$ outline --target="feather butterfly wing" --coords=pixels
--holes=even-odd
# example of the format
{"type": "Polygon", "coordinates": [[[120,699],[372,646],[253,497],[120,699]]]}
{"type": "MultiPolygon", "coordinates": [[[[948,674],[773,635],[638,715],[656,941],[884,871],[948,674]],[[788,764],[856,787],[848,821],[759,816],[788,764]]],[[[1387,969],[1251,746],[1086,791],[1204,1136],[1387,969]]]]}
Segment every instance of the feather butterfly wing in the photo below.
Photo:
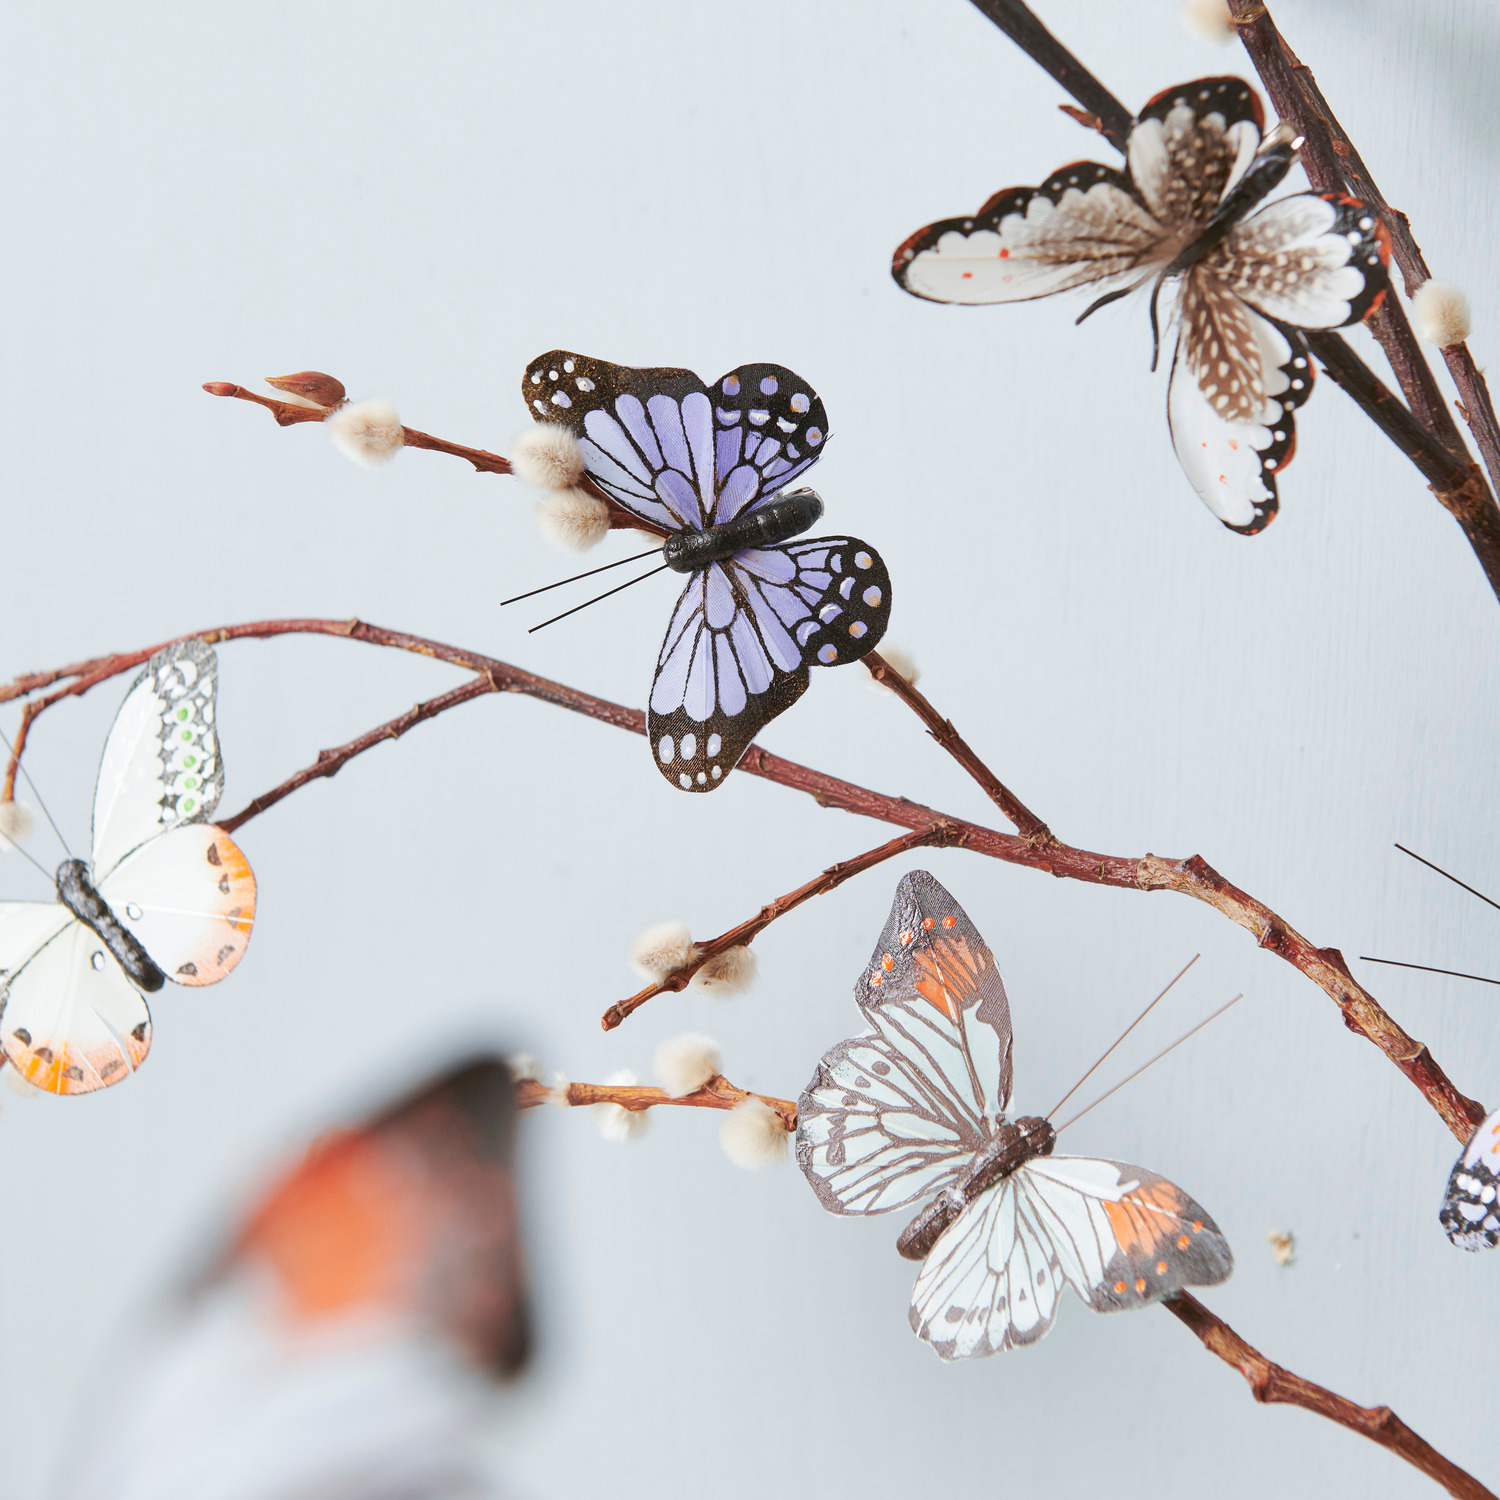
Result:
{"type": "MultiPolygon", "coordinates": [[[[1384,295],[1390,241],[1370,205],[1338,194],[1302,193],[1274,202],[1229,227],[1222,241],[1185,272],[1178,308],[1179,336],[1168,393],[1168,422],[1174,446],[1188,479],[1216,517],[1232,530],[1251,535],[1268,525],[1278,510],[1276,475],[1295,455],[1294,412],[1310,395],[1314,372],[1299,330],[1334,328],[1366,317],[1384,295]]],[[[945,220],[917,232],[896,250],[892,273],[905,290],[926,299],[972,305],[1020,300],[1089,285],[1120,294],[1163,272],[1207,230],[1235,187],[1257,163],[1264,121],[1259,98],[1241,79],[1218,76],[1163,90],[1138,115],[1126,143],[1126,171],[1082,161],[1062,168],[1040,188],[1009,189],[991,198],[973,218],[945,220]]]]}
{"type": "Polygon", "coordinates": [[[856,1000],[874,1031],[838,1044],[825,1055],[798,1104],[797,1161],[826,1209],[843,1214],[881,1213],[925,1200],[960,1176],[1009,1103],[1012,1042],[1008,1002],[991,952],[958,904],[931,875],[918,870],[902,878],[880,942],[856,986],[856,1000]]]}
{"type": "Polygon", "coordinates": [[[913,1330],[947,1360],[982,1356],[1039,1340],[1050,1329],[1065,1282],[1095,1311],[1108,1312],[1146,1305],[1192,1286],[1217,1284],[1230,1276],[1234,1262],[1227,1242],[1206,1212],[1179,1187],[1144,1169],[1110,1161],[1068,1157],[1042,1157],[1033,1159],[976,1198],[941,1235],[928,1255],[913,1291],[909,1316],[913,1330]]]}
{"type": "Polygon", "coordinates": [[[720,784],[764,726],[798,700],[809,684],[811,667],[843,664],[866,655],[883,636],[890,614],[890,579],[880,555],[857,538],[834,536],[746,550],[693,574],[679,599],[663,641],[649,699],[648,734],[660,772],[684,791],[708,791],[720,784]]]}
{"type": "Polygon", "coordinates": [[[1440,1221],[1453,1244],[1466,1250],[1475,1251],[1500,1245],[1500,1155],[1500,1110],[1496,1110],[1483,1121],[1472,1137],[1452,1170],[1440,1215],[1440,1221]]]}

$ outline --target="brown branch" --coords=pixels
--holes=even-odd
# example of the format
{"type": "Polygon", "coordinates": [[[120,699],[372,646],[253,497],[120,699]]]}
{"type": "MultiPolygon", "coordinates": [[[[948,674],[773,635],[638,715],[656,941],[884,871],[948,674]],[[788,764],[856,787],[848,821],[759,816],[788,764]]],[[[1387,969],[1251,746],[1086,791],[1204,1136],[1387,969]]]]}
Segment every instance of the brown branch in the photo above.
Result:
{"type": "Polygon", "coordinates": [[[995,775],[957,732],[952,721],[941,716],[916,686],[876,652],[871,651],[862,660],[874,679],[903,701],[925,724],[930,734],[974,779],[1024,838],[1038,848],[1058,843],[1046,823],[1030,811],[995,775]]]}
{"type": "MultiPolygon", "coordinates": [[[[821,806],[841,809],[916,831],[947,825],[964,848],[997,859],[1090,884],[1145,891],[1172,890],[1208,904],[1251,933],[1259,944],[1301,971],[1336,1003],[1348,1027],[1376,1045],[1420,1091],[1459,1140],[1466,1140],[1486,1115],[1483,1106],[1459,1092],[1422,1043],[1415,1041],[1352,976],[1337,949],[1317,949],[1264,904],[1228,882],[1197,855],[1185,860],[1104,855],[1059,843],[1044,846],[940,812],[907,799],[876,792],[750,746],[738,769],[810,795],[821,806]]],[[[253,622],[175,637],[212,643],[306,633],[343,637],[423,655],[481,674],[487,684],[468,696],[490,691],[518,692],[645,736],[645,715],[475,652],[355,620],[294,619],[253,622]]],[[[11,701],[70,677],[72,682],[31,705],[37,711],[139,665],[171,641],[141,650],[94,658],[54,671],[25,675],[0,688],[0,702],[11,701]]],[[[338,762],[391,737],[375,730],[338,762]]],[[[233,820],[235,828],[255,815],[253,803],[233,820]]]]}
{"type": "MultiPolygon", "coordinates": [[[[662,1089],[648,1086],[569,1083],[565,1085],[567,1105],[574,1108],[610,1102],[633,1112],[660,1106],[679,1106],[731,1110],[748,1098],[759,1099],[777,1112],[788,1132],[794,1132],[797,1124],[796,1102],[742,1090],[717,1073],[698,1090],[687,1095],[673,1096],[662,1089]]],[[[532,1078],[518,1081],[516,1103],[518,1108],[529,1108],[557,1100],[558,1090],[532,1078]]]]}
{"type": "Polygon", "coordinates": [[[1244,1375],[1257,1402],[1291,1404],[1334,1421],[1399,1455],[1460,1500],[1497,1500],[1491,1491],[1437,1451],[1396,1416],[1389,1407],[1364,1408],[1277,1365],[1246,1342],[1191,1294],[1184,1292],[1163,1301],[1162,1306],[1186,1325],[1209,1351],[1244,1375]]]}
{"type": "MultiPolygon", "coordinates": [[[[1293,54],[1263,4],[1238,0],[1231,6],[1243,41],[1281,115],[1293,120],[1305,136],[1309,134],[1303,120],[1316,131],[1317,159],[1308,166],[1310,179],[1314,169],[1330,177],[1336,172],[1351,192],[1376,206],[1391,235],[1393,256],[1401,270],[1408,298],[1432,277],[1426,260],[1414,237],[1407,214],[1390,206],[1363,160],[1329,106],[1312,73],[1293,54]]],[[[1463,410],[1489,473],[1492,485],[1500,490],[1500,427],[1486,381],[1464,342],[1442,350],[1461,400],[1463,410]]],[[[1458,447],[1456,428],[1448,440],[1458,447]]]]}
{"type": "Polygon", "coordinates": [[[695,957],[663,978],[610,1007],[601,1018],[601,1029],[611,1031],[650,999],[664,992],[680,992],[709,960],[731,948],[748,945],[773,922],[810,899],[832,891],[847,880],[887,860],[921,847],[962,845],[965,835],[955,824],[940,821],[890,841],[866,853],[828,867],[819,876],[762,907],[756,915],[697,947],[695,957]]]}
{"type": "MultiPolygon", "coordinates": [[[[1455,515],[1474,549],[1493,591],[1500,597],[1500,509],[1489,486],[1466,463],[1463,478],[1439,483],[1427,472],[1441,450],[1464,462],[1468,453],[1402,309],[1390,297],[1367,321],[1380,341],[1423,438],[1412,445],[1395,439],[1428,479],[1440,501],[1455,515]]],[[[1352,186],[1384,213],[1396,243],[1396,221],[1307,71],[1284,44],[1261,0],[1229,0],[1230,9],[1276,109],[1306,137],[1301,156],[1314,187],[1342,192],[1352,186]],[[1346,182],[1344,173],[1352,162],[1356,166],[1346,182]]],[[[976,7],[1070,93],[1097,121],[1100,132],[1122,151],[1133,117],[1123,104],[1044,28],[1023,0],[972,0],[976,7]]],[[[1500,487],[1500,434],[1483,380],[1465,351],[1448,362],[1466,372],[1459,388],[1465,399],[1465,411],[1496,485],[1500,487]]],[[[1367,371],[1367,379],[1339,382],[1376,424],[1391,436],[1390,415],[1370,393],[1382,384],[1367,371]]],[[[1397,260],[1406,272],[1406,247],[1415,248],[1407,225],[1397,260]]],[[[1426,277],[1423,261],[1417,285],[1426,277]]]]}

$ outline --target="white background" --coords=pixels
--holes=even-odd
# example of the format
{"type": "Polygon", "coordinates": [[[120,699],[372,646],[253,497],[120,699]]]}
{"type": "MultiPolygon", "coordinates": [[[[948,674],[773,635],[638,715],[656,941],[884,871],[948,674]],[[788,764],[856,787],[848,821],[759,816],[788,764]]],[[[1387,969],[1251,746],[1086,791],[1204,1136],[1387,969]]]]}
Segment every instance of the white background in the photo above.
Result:
{"type": "MultiPolygon", "coordinates": [[[[537,536],[521,486],[425,452],[361,473],[312,425],[279,432],[262,411],[204,396],[198,383],[321,367],[428,431],[502,452],[526,420],[517,385],[526,360],[553,346],[713,376],[750,359],[786,363],[823,394],[834,437],[814,474],[831,523],[879,546],[895,578],[892,640],[916,653],[927,693],[1060,836],[1098,851],[1203,856],[1353,968],[1471,1095],[1500,1098],[1500,1002],[1490,988],[1358,963],[1362,952],[1494,973],[1499,916],[1392,850],[1398,838],[1492,892],[1496,887],[1496,604],[1458,530],[1395,451],[1326,380],[1304,411],[1276,525],[1248,541],[1215,524],[1174,465],[1142,307],[1122,304],[1075,330],[1073,304],[943,310],[897,292],[888,256],[912,229],[1105,147],[1055,110],[1062,91],[962,3],[273,4],[12,7],[1,69],[7,229],[0,243],[5,676],[234,621],[297,614],[363,618],[483,650],[622,702],[641,705],[673,590],[662,578],[532,638],[544,599],[500,613],[497,600],[570,570],[537,536]]],[[[742,773],[711,798],[674,794],[634,737],[526,699],[484,698],[368,755],[245,828],[262,895],[253,949],[221,989],[162,994],[150,1067],[103,1097],[0,1106],[5,1330],[0,1346],[6,1496],[47,1495],[88,1417],[87,1374],[194,1245],[304,1137],[474,1039],[528,1048],[577,1079],[648,1064],[657,1041],[688,1026],[717,1036],[735,1082],[795,1097],[824,1049],[857,1027],[849,990],[879,932],[901,865],[862,877],[765,934],[758,987],[733,1003],[668,996],[607,1037],[596,1016],[637,986],[623,953],[645,924],[678,915],[705,936],[889,833],[742,773]]],[[[495,1469],[522,1496],[786,1490],[1038,1494],[1433,1495],[1415,1469],[1307,1413],[1255,1406],[1244,1383],[1161,1310],[1101,1319],[1071,1299],[1037,1348],[949,1369],[909,1335],[896,1225],[826,1216],[794,1168],[751,1177],[721,1157],[715,1115],[665,1111],[637,1146],[606,1146],[587,1117],[541,1111],[524,1128],[541,1359],[497,1419],[495,1469]]],[[[1202,1200],[1238,1250],[1236,1276],[1203,1299],[1270,1357],[1361,1402],[1383,1403],[1492,1485],[1500,1474],[1494,1394],[1500,1257],[1454,1251],[1435,1221],[1456,1144],[1415,1089],[1307,981],[1202,905],[1052,880],[959,851],[925,857],[996,949],[1016,1013],[1018,1105],[1045,1110],[1170,973],[1201,949],[1193,980],[1122,1050],[1115,1078],[1241,988],[1245,1002],[1070,1133],[1066,1148],[1149,1164],[1202,1200]],[[1265,1234],[1293,1230],[1298,1261],[1278,1268],[1265,1234]]],[[[1408,209],[1435,271],[1473,291],[1480,362],[1500,340],[1492,309],[1500,23],[1487,5],[1283,1],[1275,11],[1394,203],[1408,209]]],[[[332,746],[461,680],[456,670],[350,642],[296,639],[220,649],[227,811],[332,746]]],[[[852,780],[993,824],[999,816],[900,708],[848,669],[823,674],[763,743],[852,780]]],[[[1249,64],[1185,32],[1172,7],[1051,2],[1043,17],[1132,106],[1171,83],[1249,64]]],[[[28,763],[75,846],[122,680],[45,716],[28,763]]],[[[0,868],[8,895],[47,895],[14,856],[0,868]]]]}

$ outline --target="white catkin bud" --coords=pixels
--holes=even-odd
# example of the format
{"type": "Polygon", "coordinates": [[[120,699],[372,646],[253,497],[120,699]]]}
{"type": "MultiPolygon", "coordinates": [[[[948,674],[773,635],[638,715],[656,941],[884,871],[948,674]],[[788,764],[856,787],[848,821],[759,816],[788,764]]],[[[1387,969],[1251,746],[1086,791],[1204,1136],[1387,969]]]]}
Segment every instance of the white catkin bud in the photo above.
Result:
{"type": "Polygon", "coordinates": [[[754,1170],[776,1165],[786,1159],[788,1144],[788,1133],[780,1113],[760,1099],[752,1097],[741,1101],[726,1115],[720,1130],[720,1144],[730,1161],[743,1168],[754,1170]]]}
{"type": "Polygon", "coordinates": [[[662,1042],[655,1052],[654,1071],[659,1083],[670,1096],[679,1097],[696,1092],[721,1071],[721,1056],[718,1046],[712,1039],[698,1034],[686,1033],[662,1042]]]}
{"type": "Polygon", "coordinates": [[[388,402],[376,399],[346,404],[329,416],[324,424],[336,448],[352,461],[367,467],[377,467],[389,461],[404,444],[404,435],[399,416],[388,402]]]}
{"type": "Polygon", "coordinates": [[[10,800],[0,802],[0,851],[13,848],[30,834],[34,825],[32,810],[25,804],[10,800]]]}
{"type": "Polygon", "coordinates": [[[1412,298],[1412,319],[1416,331],[1423,340],[1445,349],[1465,342],[1471,334],[1472,320],[1469,300],[1462,290],[1451,284],[1430,280],[1421,285],[1412,298]]]}
{"type": "Polygon", "coordinates": [[[569,1096],[569,1080],[565,1074],[555,1070],[551,1075],[550,1083],[545,1103],[560,1108],[568,1108],[572,1106],[569,1096]]]}
{"type": "Polygon", "coordinates": [[[585,475],[585,462],[578,441],[567,428],[551,423],[538,423],[514,440],[510,457],[512,472],[523,483],[535,489],[548,490],[569,489],[579,484],[585,475]]]}
{"type": "Polygon", "coordinates": [[[689,989],[727,997],[743,993],[752,985],[757,971],[757,959],[748,946],[740,945],[728,949],[707,959],[689,982],[689,989]]]}
{"type": "MultiPolygon", "coordinates": [[[[649,1113],[645,1111],[632,1111],[612,1102],[593,1105],[597,1125],[601,1135],[609,1142],[624,1143],[638,1136],[649,1126],[649,1113]]],[[[603,1082],[609,1086],[635,1086],[638,1082],[636,1075],[628,1070],[620,1070],[609,1075],[603,1082]]]]}
{"type": "Polygon", "coordinates": [[[1279,1266],[1286,1266],[1295,1260],[1295,1239],[1291,1231],[1270,1231],[1266,1238],[1272,1249],[1273,1256],[1279,1266]]]}
{"type": "Polygon", "coordinates": [[[604,539],[610,529],[610,512],[605,503],[582,489],[570,488],[553,491],[537,505],[535,513],[538,526],[545,539],[560,550],[579,552],[588,550],[604,539]]]}
{"type": "MultiPolygon", "coordinates": [[[[888,665],[909,684],[915,685],[920,676],[920,671],[910,654],[900,647],[883,644],[879,649],[879,654],[888,665]]],[[[893,690],[870,674],[868,683],[875,691],[886,694],[893,694],[893,690]]],[[[866,661],[867,673],[869,668],[866,661]]]]}
{"type": "Polygon", "coordinates": [[[653,982],[660,981],[695,958],[698,950],[692,942],[689,930],[685,924],[670,920],[647,929],[637,937],[629,953],[630,966],[643,978],[653,982]]]}
{"type": "Polygon", "coordinates": [[[1227,0],[1185,0],[1179,11],[1181,21],[1189,31],[1206,41],[1222,43],[1232,38],[1237,32],[1227,0]]]}
{"type": "Polygon", "coordinates": [[[541,1074],[537,1058],[529,1053],[514,1054],[505,1060],[514,1081],[540,1081],[541,1074]]]}

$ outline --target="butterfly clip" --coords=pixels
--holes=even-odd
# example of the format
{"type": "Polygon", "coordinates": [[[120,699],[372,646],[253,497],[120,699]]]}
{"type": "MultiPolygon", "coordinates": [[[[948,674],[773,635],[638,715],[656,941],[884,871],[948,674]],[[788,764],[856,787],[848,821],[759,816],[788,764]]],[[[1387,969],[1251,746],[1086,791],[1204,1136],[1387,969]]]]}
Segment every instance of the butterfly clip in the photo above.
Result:
{"type": "Polygon", "coordinates": [[[1262,101],[1241,78],[1212,76],[1167,89],[1147,102],[1128,133],[1125,170],[1087,161],[1064,165],[1041,187],[1008,188],[994,195],[972,216],[938,221],[916,232],[896,250],[891,270],[904,290],[930,301],[972,305],[1029,300],[1080,287],[1109,288],[1079,318],[1149,282],[1154,335],[1157,297],[1166,280],[1178,281],[1178,336],[1168,394],[1168,424],[1178,458],[1197,492],[1224,526],[1247,535],[1265,529],[1278,510],[1276,477],[1295,455],[1294,414],[1312,392],[1314,372],[1303,330],[1327,330],[1360,321],[1379,305],[1388,288],[1389,235],[1372,204],[1338,193],[1300,192],[1256,208],[1297,163],[1300,143],[1285,123],[1264,138],[1262,101]]]}
{"type": "Polygon", "coordinates": [[[648,733],[658,771],[675,787],[688,792],[711,792],[728,776],[760,729],[798,700],[809,684],[811,667],[853,662],[875,648],[886,630],[891,606],[889,573],[869,544],[847,535],[795,541],[822,517],[822,500],[812,489],[786,489],[817,460],[828,431],[822,401],[805,381],[779,364],[743,365],[709,387],[688,369],[625,367],[558,350],[532,361],[523,379],[523,395],[536,421],[563,425],[579,441],[589,479],[649,532],[664,537],[663,565],[688,576],[660,650],[649,700],[648,733]]]}
{"type": "Polygon", "coordinates": [[[67,858],[57,870],[54,902],[0,902],[0,1048],[21,1079],[49,1093],[81,1094],[117,1083],[140,1065],[149,1050],[152,1024],[145,997],[168,982],[198,987],[222,980],[242,958],[254,921],[256,882],[245,856],[227,834],[207,821],[222,791],[223,771],[215,723],[217,665],[214,650],[196,639],[169,646],[151,657],[127,694],[107,737],[95,791],[91,860],[67,858]]]}
{"type": "Polygon", "coordinates": [[[1007,997],[991,952],[963,910],[931,875],[919,870],[903,877],[875,954],[856,983],[855,998],[872,1030],[831,1048],[798,1102],[797,1161],[826,1209],[839,1214],[879,1214],[926,1203],[897,1240],[901,1255],[924,1262],[910,1299],[910,1327],[945,1360],[976,1357],[1035,1342],[1050,1331],[1064,1283],[1097,1312],[1146,1306],[1192,1285],[1217,1285],[1232,1271],[1231,1249],[1207,1213],[1178,1186],[1142,1168],[1107,1160],[1053,1156],[1055,1128],[1043,1117],[1008,1118],[1012,1085],[1012,1031],[1007,997]]]}

